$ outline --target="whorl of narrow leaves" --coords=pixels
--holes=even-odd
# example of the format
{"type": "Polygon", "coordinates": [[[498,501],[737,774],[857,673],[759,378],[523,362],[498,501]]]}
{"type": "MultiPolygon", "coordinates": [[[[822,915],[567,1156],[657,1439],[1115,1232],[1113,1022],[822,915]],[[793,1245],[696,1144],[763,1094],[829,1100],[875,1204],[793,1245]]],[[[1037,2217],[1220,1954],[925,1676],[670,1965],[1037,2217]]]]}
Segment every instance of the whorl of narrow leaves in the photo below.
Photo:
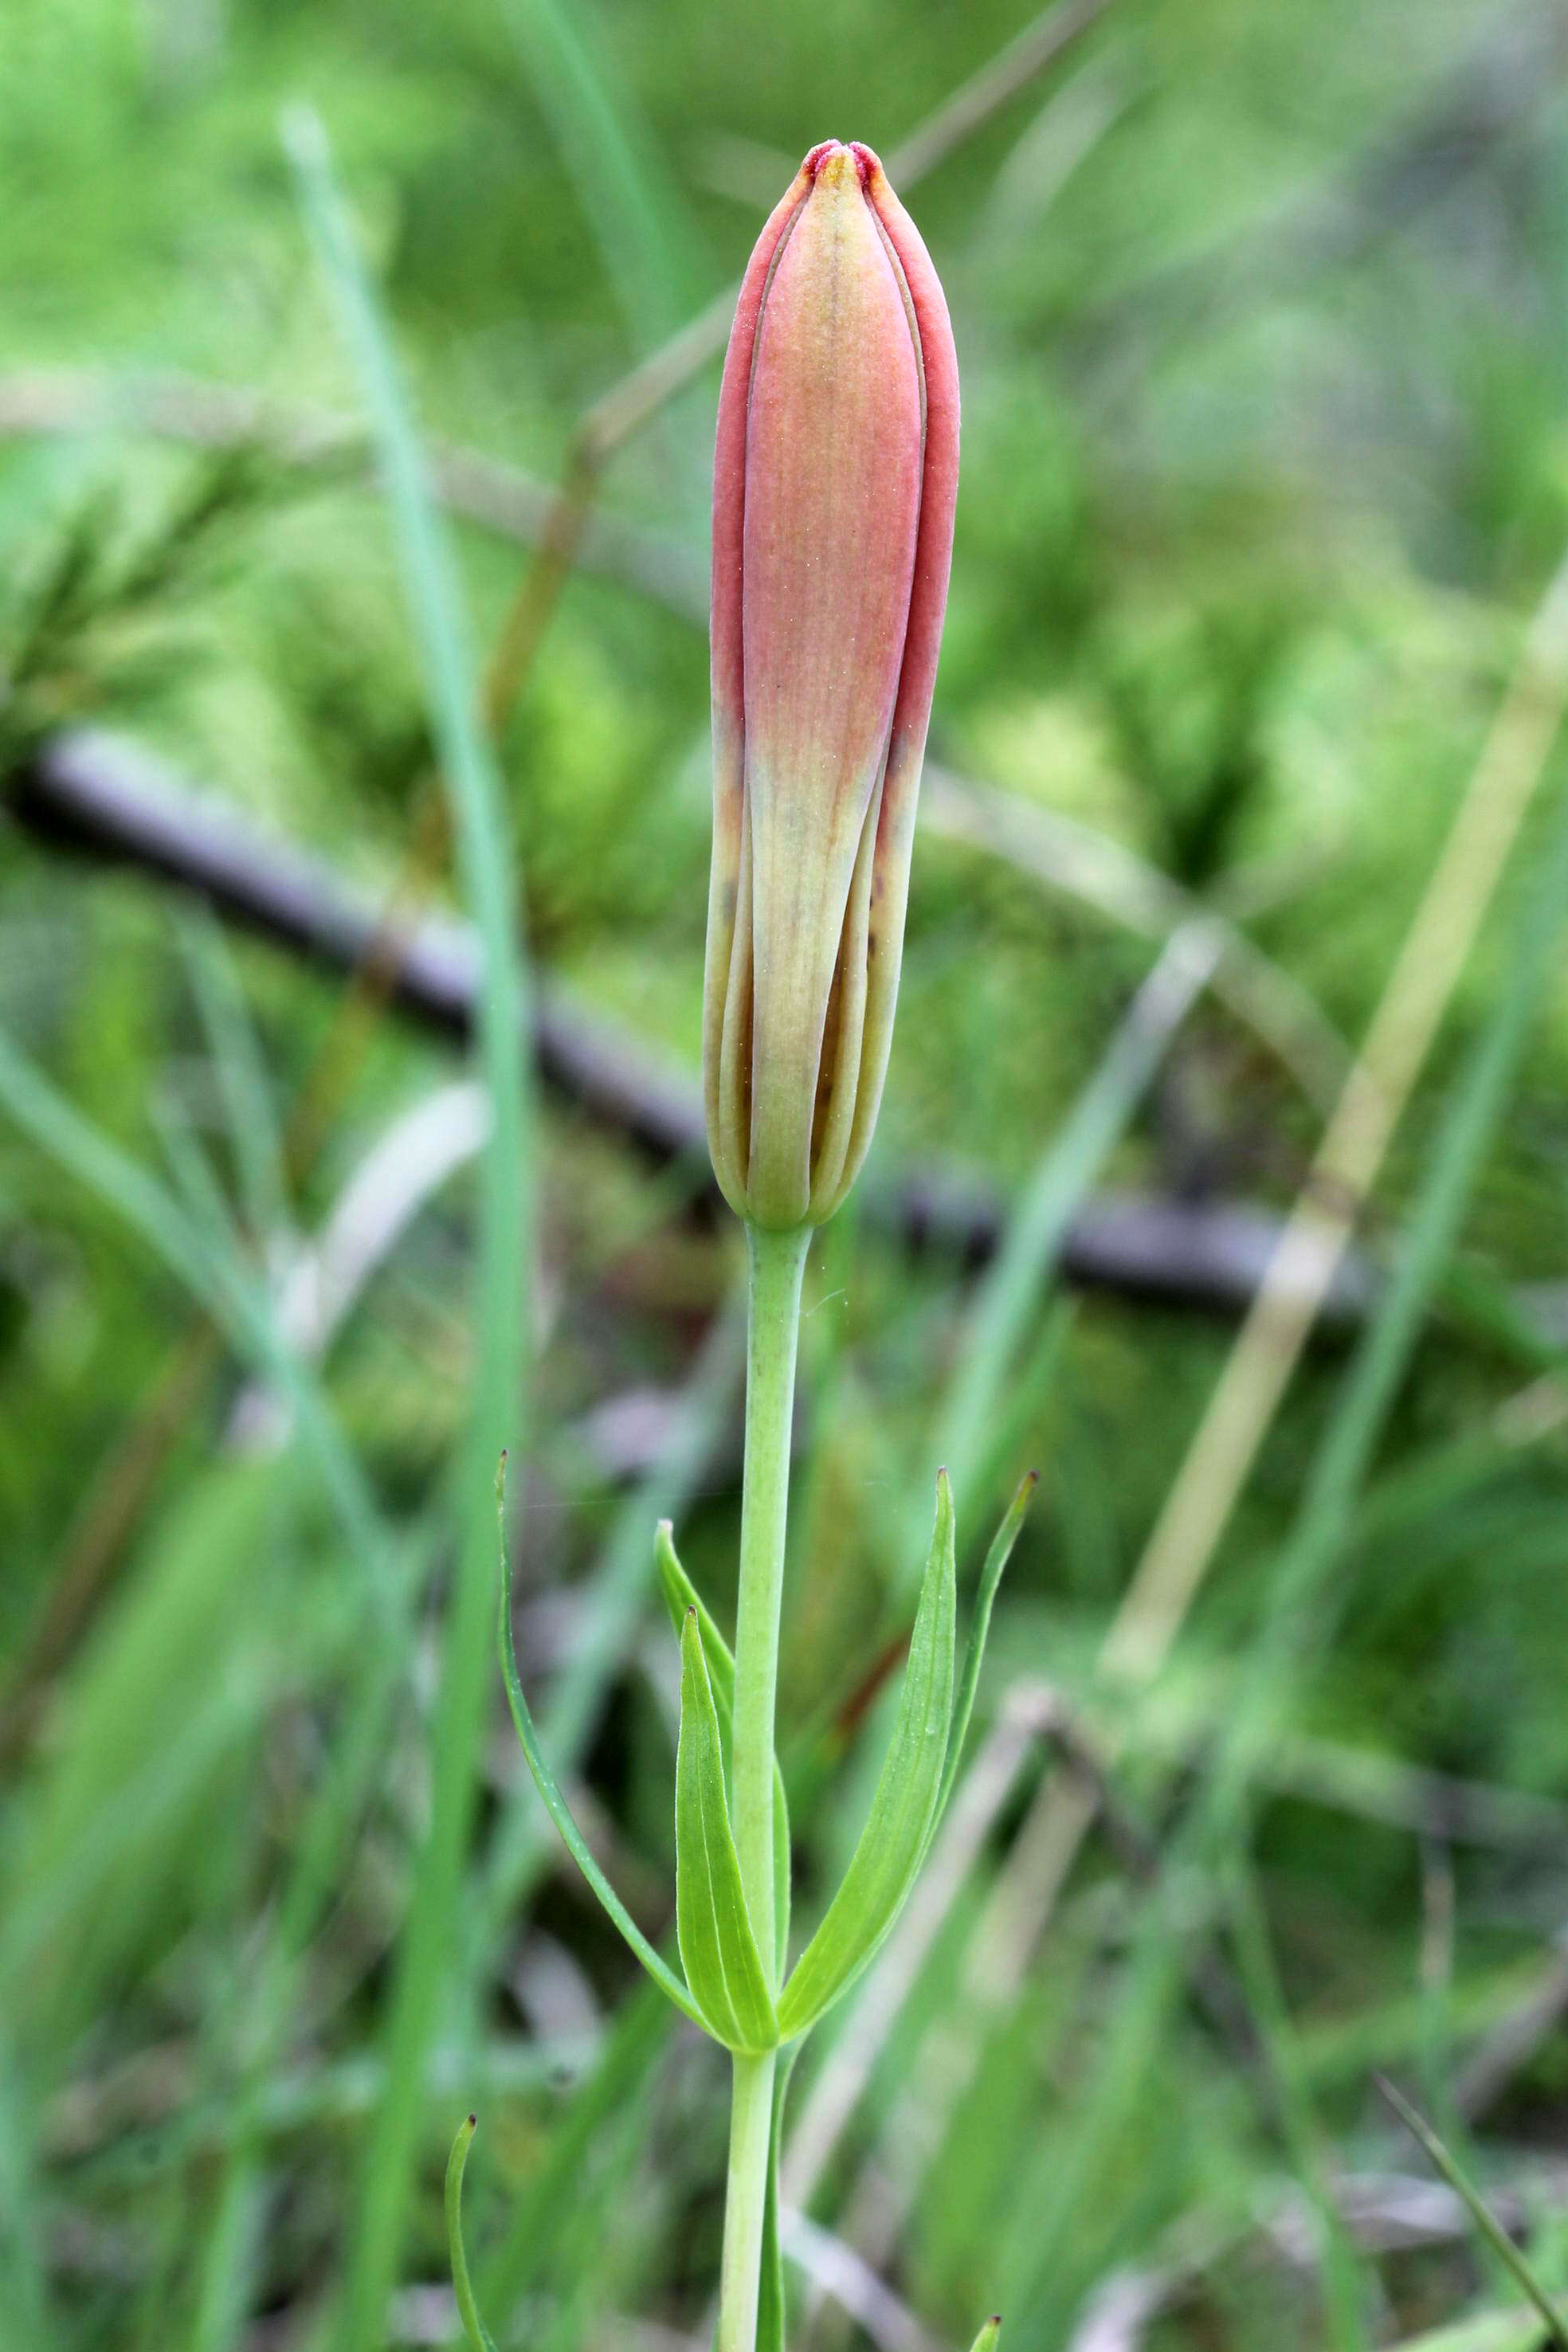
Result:
{"type": "MultiPolygon", "coordinates": [[[[984,1565],[962,1681],[954,1700],[956,1584],[954,1513],[946,1472],[939,1474],[935,1522],[893,1733],[865,1827],[837,1893],[775,2004],[744,1898],[729,1809],[725,1764],[735,1685],[732,1654],[679,1562],[668,1522],[658,1526],[656,1554],[661,1586],[682,1650],[681,1722],[677,1763],[677,1926],[685,1984],[638,1929],[592,1855],[543,1756],[521,1683],[511,1630],[510,1569],[502,1528],[499,1648],[512,1717],[540,1796],[589,1885],[640,1962],[676,2007],[731,2050],[757,2053],[797,2038],[869,1963],[902,1909],[952,1792],[976,1688],[993,1599],[1036,1482],[1032,1473],[1018,1490],[984,1565]]],[[[789,1915],[789,1828],[783,1787],[775,1763],[774,1844],[778,1970],[782,1973],[789,1915]]]]}

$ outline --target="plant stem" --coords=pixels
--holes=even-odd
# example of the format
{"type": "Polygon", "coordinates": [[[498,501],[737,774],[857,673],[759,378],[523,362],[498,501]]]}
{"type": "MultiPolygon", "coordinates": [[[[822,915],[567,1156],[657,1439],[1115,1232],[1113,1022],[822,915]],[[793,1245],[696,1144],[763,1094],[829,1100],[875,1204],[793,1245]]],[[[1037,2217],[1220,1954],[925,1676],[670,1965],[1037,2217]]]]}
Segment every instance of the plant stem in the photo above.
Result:
{"type": "Polygon", "coordinates": [[[787,1506],[791,1425],[801,1288],[810,1228],[779,1234],[747,1225],[750,1269],[747,1380],[732,1749],[732,1824],[744,1894],[764,1968],[772,1978],[774,1967],[773,1807],[775,1687],[787,1506]]]}
{"type": "MultiPolygon", "coordinates": [[[[773,1731],[780,1611],[786,1528],[791,1428],[801,1288],[810,1229],[777,1234],[747,1225],[750,1268],[746,1408],[731,1764],[733,1828],[744,1894],[764,1969],[776,1979],[773,1861],[773,1731]]],[[[717,2352],[754,2352],[776,2054],[756,2057],[735,2056],[717,2352]]]]}
{"type": "Polygon", "coordinates": [[[773,2051],[760,2056],[734,2055],[733,2090],[716,2352],[754,2352],[776,2054],[773,2051]]]}

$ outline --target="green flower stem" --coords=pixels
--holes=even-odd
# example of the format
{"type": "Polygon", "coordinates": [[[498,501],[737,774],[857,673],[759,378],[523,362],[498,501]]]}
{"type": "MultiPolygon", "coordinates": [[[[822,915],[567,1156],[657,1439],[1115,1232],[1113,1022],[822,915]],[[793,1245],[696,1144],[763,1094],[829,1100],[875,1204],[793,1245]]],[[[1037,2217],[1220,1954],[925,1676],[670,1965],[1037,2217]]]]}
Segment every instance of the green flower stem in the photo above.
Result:
{"type": "MultiPolygon", "coordinates": [[[[790,1443],[801,1290],[810,1228],[778,1234],[747,1224],[750,1283],[745,1436],[731,1755],[731,1811],[742,1882],[760,1953],[774,1990],[773,1772],[775,1687],[787,1511],[790,1443]]],[[[776,2054],[757,2057],[735,2056],[717,2352],[754,2352],[776,2054]]]]}
{"type": "Polygon", "coordinates": [[[810,1227],[778,1233],[749,1224],[750,1277],[747,1381],[732,1739],[732,1822],[742,1885],[763,1965],[773,1979],[774,1933],[773,1828],[775,1685],[787,1507],[791,1426],[801,1289],[810,1227]]]}
{"type": "Polygon", "coordinates": [[[771,2134],[773,2094],[778,2053],[771,2052],[760,2056],[736,2055],[733,2060],[733,2092],[716,2352],[754,2352],[771,2134]]]}

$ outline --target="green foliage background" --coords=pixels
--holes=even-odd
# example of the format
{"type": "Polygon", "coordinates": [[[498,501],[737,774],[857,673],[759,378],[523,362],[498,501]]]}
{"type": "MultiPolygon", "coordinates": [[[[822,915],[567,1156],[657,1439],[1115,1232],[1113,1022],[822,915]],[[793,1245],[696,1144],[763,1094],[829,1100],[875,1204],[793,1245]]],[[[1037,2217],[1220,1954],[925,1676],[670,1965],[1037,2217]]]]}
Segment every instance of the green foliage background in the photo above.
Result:
{"type": "MultiPolygon", "coordinates": [[[[724,2070],[629,1971],[547,1836],[490,1675],[405,2179],[381,2137],[405,1935],[432,1823],[433,1726],[458,1571],[480,1216],[470,1173],[423,1208],[286,1401],[258,1381],[232,1304],[274,1292],[374,1142],[461,1072],[457,1052],[161,887],[45,848],[0,821],[0,1019],[7,1066],[41,1075],[86,1123],[53,1143],[0,1111],[0,2340],[22,2352],[450,2340],[440,2169],[459,2117],[478,2114],[468,2241],[502,2340],[635,2351],[705,2327],[717,2257],[724,2070]],[[158,1178],[191,1244],[187,1280],[129,1222],[111,1150],[158,1178]]],[[[797,2232],[794,2333],[815,2349],[963,2341],[994,2304],[1028,2351],[1405,2341],[1451,2326],[1464,2342],[1533,2341],[1512,2289],[1448,2214],[1430,2243],[1402,2233],[1397,2192],[1422,2168],[1368,2085],[1385,2066],[1421,2098],[1522,2229],[1549,2284],[1568,2261],[1563,2223],[1568,1454],[1552,1381],[1563,1325],[1568,992],[1558,951],[1456,1244],[1318,1603],[1273,1685],[1247,1803],[1219,1846],[1183,1843],[1205,1759],[1266,1641],[1280,1546],[1344,1406],[1350,1341],[1331,1330],[1309,1354],[1168,1670],[1135,1706],[1095,1678],[1094,1655],[1223,1364],[1226,1319],[1105,1292],[1052,1299],[1037,1275],[1004,1325],[972,1321],[978,1276],[940,1248],[908,1249],[858,1201],[814,1250],[781,1697],[800,1888],[798,1945],[854,1844],[956,1381],[977,1360],[993,1409],[957,1494],[971,1577],[1003,1498],[1030,1461],[1041,1491],[1002,1594],[980,1738],[1026,1683],[1048,1684],[1118,1747],[1117,1834],[1090,1837],[1047,1932],[1000,1999],[978,2000],[1044,1748],[978,1843],[807,2209],[896,2298],[853,2310],[821,2290],[824,2239],[797,2232]],[[1193,1963],[1131,2074],[1124,2027],[1155,1946],[1193,1963]]],[[[966,394],[953,593],[931,744],[943,765],[1013,805],[1072,817],[1241,920],[1352,1045],[1373,1010],[1568,531],[1568,19],[1560,6],[1478,0],[1117,0],[910,195],[952,303],[966,394]]],[[[340,306],[318,264],[279,134],[280,109],[321,113],[371,278],[423,427],[542,480],[560,476],[579,417],[737,275],[800,153],[829,132],[891,151],[1027,20],[1004,0],[8,0],[0,19],[0,795],[55,729],[118,730],[378,898],[457,906],[416,635],[384,505],[354,456],[285,464],[265,436],[220,452],[147,426],[151,384],[164,426],[227,385],[269,402],[279,430],[363,413],[340,306]]],[[[733,1584],[737,1236],[703,1209],[704,1170],[658,1168],[577,1107],[539,1106],[532,1363],[513,1475],[519,1648],[558,1758],[628,1905],[655,1936],[668,1930],[675,1664],[652,1579],[652,1525],[675,1506],[684,1558],[722,1620],[733,1584]]],[[[497,750],[537,969],[568,1000],[617,1024],[655,1066],[695,1068],[708,852],[703,574],[715,370],[710,366],[615,457],[604,503],[648,535],[660,595],[581,571],[566,585],[497,750]]],[[[917,854],[896,1055],[867,1195],[918,1163],[989,1181],[1012,1200],[1070,1130],[1154,949],[1148,939],[1024,869],[931,829],[917,854]]],[[[1205,998],[1102,1167],[1058,1158],[1054,1181],[1284,1209],[1309,1163],[1322,1108],[1232,1012],[1205,998]]],[[[1395,1141],[1364,1238],[1379,1265],[1451,1131],[1469,1046],[1500,1003],[1564,782],[1557,758],[1395,1141]]],[[[474,646],[494,646],[528,558],[497,530],[453,525],[474,646]]]]}

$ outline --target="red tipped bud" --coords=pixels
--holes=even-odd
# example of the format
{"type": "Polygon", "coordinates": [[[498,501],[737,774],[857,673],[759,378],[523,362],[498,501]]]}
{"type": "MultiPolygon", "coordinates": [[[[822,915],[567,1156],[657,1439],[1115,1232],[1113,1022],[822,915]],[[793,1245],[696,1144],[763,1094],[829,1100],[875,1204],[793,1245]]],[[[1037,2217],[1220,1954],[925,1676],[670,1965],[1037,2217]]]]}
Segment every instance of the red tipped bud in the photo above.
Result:
{"type": "Polygon", "coordinates": [[[705,988],[704,1062],[710,1144],[721,1184],[738,1213],[768,1228],[821,1222],[842,1202],[868,1150],[884,1083],[901,955],[914,814],[948,584],[958,459],[959,383],[945,300],[922,242],[868,148],[829,142],[813,150],[760,238],[742,284],[721,391],[715,470],[711,622],[715,823],[705,988]]]}

